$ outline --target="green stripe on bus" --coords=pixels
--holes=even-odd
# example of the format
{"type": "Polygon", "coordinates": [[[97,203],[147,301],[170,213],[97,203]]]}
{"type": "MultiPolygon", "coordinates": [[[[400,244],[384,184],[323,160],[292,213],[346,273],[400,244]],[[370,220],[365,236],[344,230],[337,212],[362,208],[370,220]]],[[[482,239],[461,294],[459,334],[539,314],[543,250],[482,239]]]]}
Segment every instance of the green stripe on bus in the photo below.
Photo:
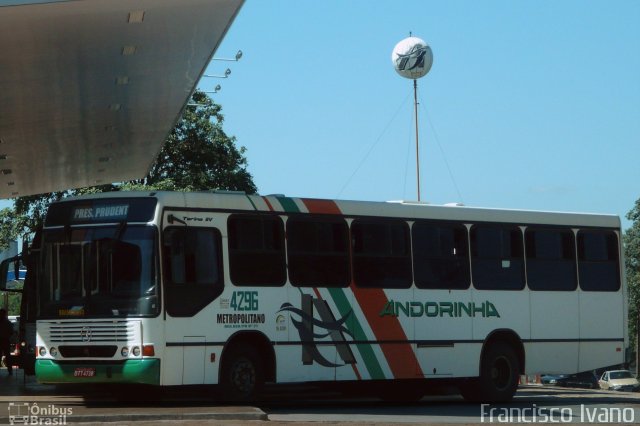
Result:
{"type": "MultiPolygon", "coordinates": [[[[384,374],[371,345],[370,344],[358,343],[356,346],[363,360],[371,378],[372,379],[385,379],[384,374]]],[[[329,292],[335,303],[342,317],[346,316],[352,309],[352,308],[343,290],[339,288],[328,288],[329,292]]],[[[351,325],[350,330],[353,334],[354,341],[364,341],[369,340],[362,327],[354,313],[351,313],[352,318],[347,323],[351,325]]]]}
{"type": "Polygon", "coordinates": [[[293,199],[292,198],[284,197],[276,197],[276,198],[286,212],[300,212],[300,210],[293,199]]]}
{"type": "Polygon", "coordinates": [[[251,204],[253,206],[254,210],[258,210],[257,206],[255,204],[251,198],[251,196],[247,195],[246,196],[247,198],[251,204]]]}

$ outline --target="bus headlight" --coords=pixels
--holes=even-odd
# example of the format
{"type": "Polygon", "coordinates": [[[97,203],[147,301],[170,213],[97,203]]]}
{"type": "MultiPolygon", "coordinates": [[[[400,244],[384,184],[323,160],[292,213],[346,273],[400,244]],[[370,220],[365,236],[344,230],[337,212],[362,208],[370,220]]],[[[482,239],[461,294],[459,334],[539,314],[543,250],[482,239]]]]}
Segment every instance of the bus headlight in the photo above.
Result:
{"type": "Polygon", "coordinates": [[[47,351],[45,347],[40,347],[38,351],[39,356],[41,357],[45,357],[47,353],[47,351]]]}
{"type": "Polygon", "coordinates": [[[123,347],[121,350],[121,353],[122,357],[128,357],[129,353],[129,349],[127,347],[123,347]]]}
{"type": "Polygon", "coordinates": [[[141,352],[140,348],[136,346],[134,348],[133,346],[132,352],[133,356],[138,357],[140,356],[141,352]]]}
{"type": "Polygon", "coordinates": [[[49,352],[52,357],[57,357],[58,351],[55,347],[52,347],[49,352]]]}

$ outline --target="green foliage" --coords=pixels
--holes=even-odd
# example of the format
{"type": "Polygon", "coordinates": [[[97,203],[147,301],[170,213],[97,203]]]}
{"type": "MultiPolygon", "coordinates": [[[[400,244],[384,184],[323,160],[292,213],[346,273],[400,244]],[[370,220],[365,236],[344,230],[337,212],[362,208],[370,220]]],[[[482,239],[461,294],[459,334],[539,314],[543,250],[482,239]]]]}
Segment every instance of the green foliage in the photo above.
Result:
{"type": "Polygon", "coordinates": [[[155,190],[198,191],[218,189],[244,191],[248,193],[256,193],[257,189],[250,174],[247,170],[247,161],[245,157],[245,147],[236,147],[236,138],[228,136],[222,128],[224,118],[221,112],[221,106],[216,104],[204,93],[196,91],[191,99],[195,105],[186,107],[181,118],[168,137],[156,160],[145,177],[139,180],[16,198],[13,209],[0,210],[0,248],[21,235],[33,233],[43,223],[48,205],[65,197],[108,191],[155,190]]]}
{"type": "Polygon", "coordinates": [[[21,301],[22,293],[12,292],[0,292],[0,300],[2,301],[0,304],[4,307],[5,300],[7,303],[6,309],[7,311],[7,315],[20,315],[20,305],[21,301]]]}
{"type": "Polygon", "coordinates": [[[638,310],[640,306],[640,199],[638,199],[635,204],[634,208],[627,214],[626,218],[632,221],[632,225],[625,233],[623,238],[624,244],[627,282],[629,294],[629,312],[628,317],[631,348],[635,348],[638,318],[638,310]]]}
{"type": "Polygon", "coordinates": [[[0,251],[6,250],[9,246],[9,242],[16,239],[17,235],[19,234],[19,229],[21,229],[22,224],[17,221],[13,209],[9,208],[5,208],[0,211],[0,251]]]}
{"type": "Polygon", "coordinates": [[[220,107],[202,92],[196,92],[193,96],[193,102],[200,106],[187,106],[182,118],[174,128],[165,143],[156,161],[145,178],[131,184],[143,184],[158,189],[194,191],[218,189],[243,191],[254,194],[257,190],[246,168],[245,148],[236,148],[236,138],[227,136],[222,127],[224,119],[220,107]]]}

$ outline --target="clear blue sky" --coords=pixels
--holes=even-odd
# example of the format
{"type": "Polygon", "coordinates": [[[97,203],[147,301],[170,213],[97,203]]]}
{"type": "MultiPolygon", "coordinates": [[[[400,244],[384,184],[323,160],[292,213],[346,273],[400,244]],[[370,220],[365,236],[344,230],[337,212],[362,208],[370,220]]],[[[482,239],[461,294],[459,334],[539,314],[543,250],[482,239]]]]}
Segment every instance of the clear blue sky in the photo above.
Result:
{"type": "Polygon", "coordinates": [[[397,1],[313,0],[247,1],[218,51],[217,57],[232,57],[239,48],[245,53],[239,63],[211,62],[208,73],[222,73],[228,65],[233,70],[228,80],[203,79],[199,87],[210,90],[219,83],[223,90],[213,96],[226,114],[225,130],[248,149],[249,168],[261,193],[283,193],[290,196],[376,200],[416,199],[412,83],[396,74],[389,59],[394,45],[411,32],[431,45],[435,61],[429,74],[419,81],[420,110],[422,199],[432,203],[463,202],[469,206],[610,213],[624,217],[640,196],[640,1],[397,1]]]}
{"type": "Polygon", "coordinates": [[[419,81],[421,148],[422,199],[435,204],[461,201],[470,206],[524,209],[610,213],[624,217],[640,196],[640,1],[541,1],[307,0],[247,1],[217,52],[217,57],[232,57],[239,48],[245,55],[239,63],[212,62],[207,72],[219,74],[229,65],[233,71],[229,79],[202,79],[200,87],[208,90],[221,83],[223,90],[213,96],[226,114],[225,130],[247,148],[248,165],[261,194],[282,193],[291,196],[376,200],[416,199],[413,116],[411,82],[395,74],[390,59],[393,46],[411,32],[431,45],[435,61],[429,74],[419,81]]]}

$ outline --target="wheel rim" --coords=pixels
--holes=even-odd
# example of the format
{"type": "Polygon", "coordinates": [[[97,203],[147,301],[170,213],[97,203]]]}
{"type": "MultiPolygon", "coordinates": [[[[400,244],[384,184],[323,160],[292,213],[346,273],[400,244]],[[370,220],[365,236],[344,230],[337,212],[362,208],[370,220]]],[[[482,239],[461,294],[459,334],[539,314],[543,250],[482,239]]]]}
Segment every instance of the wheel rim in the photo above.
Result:
{"type": "Polygon", "coordinates": [[[234,364],[231,373],[231,383],[238,392],[244,395],[249,395],[254,389],[256,381],[256,370],[254,365],[249,359],[239,359],[234,364]]]}
{"type": "Polygon", "coordinates": [[[506,390],[510,386],[511,382],[511,377],[512,373],[511,369],[511,365],[509,361],[506,357],[502,356],[503,357],[499,357],[495,360],[491,370],[491,379],[493,383],[495,388],[500,391],[506,390]]]}

